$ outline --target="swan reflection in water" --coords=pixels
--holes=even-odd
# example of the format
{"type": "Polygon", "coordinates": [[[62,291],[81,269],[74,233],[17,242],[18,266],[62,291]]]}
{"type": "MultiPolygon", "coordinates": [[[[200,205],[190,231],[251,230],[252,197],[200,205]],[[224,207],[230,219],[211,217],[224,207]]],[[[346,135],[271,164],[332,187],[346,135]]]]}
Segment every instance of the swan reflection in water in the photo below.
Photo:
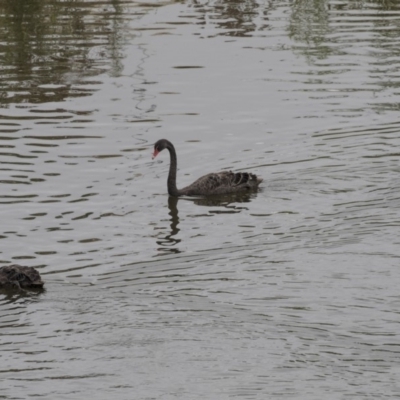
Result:
{"type": "Polygon", "coordinates": [[[161,232],[157,239],[157,244],[162,247],[158,247],[159,255],[161,255],[172,253],[181,253],[181,249],[179,251],[178,244],[183,240],[176,237],[180,231],[179,226],[179,220],[178,201],[188,201],[193,203],[198,206],[209,207],[219,207],[219,209],[209,210],[209,214],[203,214],[202,217],[209,217],[215,214],[234,214],[249,209],[244,206],[238,206],[237,203],[249,203],[257,196],[257,192],[247,192],[245,193],[238,193],[234,194],[205,197],[200,197],[196,198],[192,197],[175,197],[169,196],[168,199],[169,218],[170,226],[167,232],[161,232]]]}
{"type": "Polygon", "coordinates": [[[237,207],[234,203],[249,203],[257,196],[257,192],[244,192],[240,193],[228,194],[223,195],[194,198],[180,198],[183,200],[191,201],[195,204],[200,206],[213,207],[222,207],[227,210],[220,210],[210,211],[210,213],[235,213],[239,212],[243,209],[247,209],[247,207],[237,207]]]}
{"type": "Polygon", "coordinates": [[[169,196],[168,200],[168,204],[170,219],[170,229],[164,237],[158,238],[157,243],[158,245],[163,247],[156,249],[159,251],[165,253],[165,252],[174,253],[178,253],[182,252],[177,248],[175,246],[182,240],[174,237],[179,233],[180,229],[178,227],[179,221],[178,210],[177,206],[178,198],[169,196]]]}

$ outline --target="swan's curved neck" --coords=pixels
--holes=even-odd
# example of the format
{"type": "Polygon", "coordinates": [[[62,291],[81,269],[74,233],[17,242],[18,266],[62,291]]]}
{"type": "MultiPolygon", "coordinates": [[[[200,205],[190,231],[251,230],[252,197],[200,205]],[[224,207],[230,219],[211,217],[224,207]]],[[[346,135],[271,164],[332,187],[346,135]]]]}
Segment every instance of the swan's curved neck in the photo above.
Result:
{"type": "Polygon", "coordinates": [[[170,157],[170,166],[167,183],[168,188],[168,192],[170,196],[178,196],[179,194],[179,190],[178,190],[176,185],[177,167],[177,158],[175,149],[173,145],[169,144],[167,147],[168,151],[169,149],[170,157]]]}

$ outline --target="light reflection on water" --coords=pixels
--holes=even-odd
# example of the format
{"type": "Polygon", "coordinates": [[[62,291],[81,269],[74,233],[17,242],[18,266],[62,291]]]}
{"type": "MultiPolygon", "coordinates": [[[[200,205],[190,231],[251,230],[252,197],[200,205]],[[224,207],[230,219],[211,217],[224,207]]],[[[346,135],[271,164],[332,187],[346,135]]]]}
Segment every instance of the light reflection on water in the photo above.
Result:
{"type": "Polygon", "coordinates": [[[399,151],[397,83],[399,6],[386,2],[247,2],[243,3],[207,2],[137,4],[130,2],[49,3],[36,1],[16,1],[0,5],[1,68],[0,111],[0,264],[15,262],[37,267],[47,283],[45,292],[0,293],[0,339],[2,365],[0,371],[7,384],[1,395],[6,399],[38,396],[51,399],[79,397],[135,399],[203,398],[380,398],[397,396],[398,302],[399,151]],[[183,186],[206,173],[226,169],[255,172],[265,179],[258,193],[214,198],[168,198],[166,184],[168,160],[150,161],[152,144],[162,137],[168,137],[177,147],[179,163],[178,186],[183,186]]]}

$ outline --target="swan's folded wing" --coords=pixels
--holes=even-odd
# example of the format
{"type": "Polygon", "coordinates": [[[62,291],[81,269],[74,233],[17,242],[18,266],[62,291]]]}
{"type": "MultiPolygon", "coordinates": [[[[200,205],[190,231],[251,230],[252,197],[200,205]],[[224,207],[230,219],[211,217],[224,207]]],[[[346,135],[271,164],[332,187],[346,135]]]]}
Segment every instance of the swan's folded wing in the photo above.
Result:
{"type": "Polygon", "coordinates": [[[256,188],[262,180],[253,174],[245,172],[234,173],[231,171],[223,171],[225,172],[211,173],[200,178],[191,185],[181,190],[187,195],[191,195],[233,193],[242,190],[256,188]]]}

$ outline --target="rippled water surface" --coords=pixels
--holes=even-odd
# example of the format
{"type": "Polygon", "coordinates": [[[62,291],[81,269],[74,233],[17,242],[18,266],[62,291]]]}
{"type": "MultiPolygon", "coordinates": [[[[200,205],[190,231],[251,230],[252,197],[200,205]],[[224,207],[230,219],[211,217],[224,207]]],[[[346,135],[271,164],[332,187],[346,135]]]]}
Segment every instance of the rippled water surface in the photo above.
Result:
{"type": "Polygon", "coordinates": [[[0,2],[0,265],[15,263],[37,267],[46,283],[44,292],[0,292],[0,378],[2,399],[111,399],[378,399],[399,398],[400,318],[399,312],[400,140],[400,6],[390,1],[202,1],[172,2],[12,0],[0,2]],[[265,178],[258,193],[216,198],[168,198],[166,182],[170,157],[166,151],[151,161],[153,142],[164,137],[174,142],[179,158],[178,186],[184,186],[207,172],[222,170],[251,171],[265,178]]]}

